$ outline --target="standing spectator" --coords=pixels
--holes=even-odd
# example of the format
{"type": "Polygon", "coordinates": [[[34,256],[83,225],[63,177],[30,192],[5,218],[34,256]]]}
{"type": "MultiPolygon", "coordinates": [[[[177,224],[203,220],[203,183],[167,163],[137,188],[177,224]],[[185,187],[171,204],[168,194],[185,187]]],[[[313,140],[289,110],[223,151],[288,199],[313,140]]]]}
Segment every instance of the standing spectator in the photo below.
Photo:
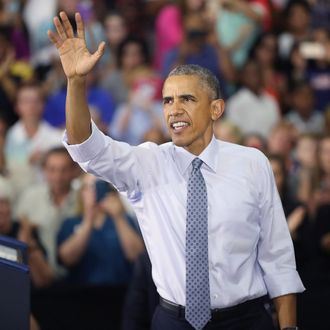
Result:
{"type": "Polygon", "coordinates": [[[56,235],[64,219],[68,217],[73,216],[77,213],[77,194],[75,190],[72,186],[72,181],[76,173],[76,167],[71,158],[64,148],[61,147],[49,150],[44,159],[43,165],[43,169],[45,177],[45,182],[28,188],[24,193],[18,202],[16,213],[19,218],[28,218],[30,222],[36,226],[39,232],[41,241],[46,251],[49,263],[56,273],[56,276],[61,275],[61,270],[57,263],[56,250],[56,235]]]}
{"type": "Polygon", "coordinates": [[[229,80],[233,80],[233,70],[231,62],[227,53],[222,48],[215,38],[208,40],[208,37],[215,33],[214,30],[210,30],[210,29],[205,18],[199,14],[194,13],[186,16],[184,22],[184,37],[182,43],[167,53],[162,70],[162,76],[165,77],[175,66],[183,64],[197,64],[207,68],[222,81],[223,81],[222,77],[224,76],[229,80]]]}
{"type": "Polygon", "coordinates": [[[264,92],[262,81],[261,73],[257,64],[255,61],[250,60],[250,61],[246,63],[241,72],[241,80],[243,87],[235,94],[228,99],[226,110],[226,118],[238,126],[243,134],[253,133],[257,133],[266,138],[275,124],[277,124],[280,119],[280,112],[278,106],[273,97],[264,92]]]}
{"type": "Polygon", "coordinates": [[[315,184],[317,179],[318,171],[318,139],[315,135],[309,134],[302,134],[298,138],[294,154],[295,165],[293,170],[290,174],[290,180],[287,181],[290,186],[290,190],[296,197],[300,201],[307,205],[310,199],[311,195],[311,191],[315,188],[315,184]]]}
{"type": "Polygon", "coordinates": [[[228,49],[231,54],[232,61],[236,68],[240,68],[244,65],[247,59],[249,51],[258,34],[262,29],[262,21],[265,16],[270,17],[268,10],[261,2],[266,2],[262,1],[230,0],[221,0],[219,11],[217,18],[217,31],[220,41],[224,47],[228,49]]]}
{"type": "Polygon", "coordinates": [[[3,235],[15,238],[24,242],[27,244],[27,254],[32,283],[36,287],[44,287],[49,285],[53,280],[54,275],[52,270],[46,259],[43,248],[39,240],[38,234],[33,226],[27,219],[23,219],[20,221],[14,221],[12,218],[12,212],[13,192],[9,181],[1,176],[0,177],[0,235],[3,235]]]}
{"type": "Polygon", "coordinates": [[[40,163],[44,153],[53,147],[61,145],[61,139],[62,133],[49,125],[49,124],[42,120],[42,116],[44,109],[44,101],[39,83],[26,83],[20,87],[17,93],[16,106],[16,110],[20,118],[8,131],[5,148],[5,154],[9,172],[12,178],[17,191],[20,191],[25,188],[30,184],[40,179],[40,163]]]}
{"type": "Polygon", "coordinates": [[[294,244],[297,267],[300,271],[311,261],[313,252],[312,241],[310,238],[311,227],[308,219],[306,207],[295,198],[290,192],[288,188],[288,172],[285,166],[284,159],[278,155],[270,155],[269,158],[274,175],[276,184],[281,200],[291,236],[294,244]]]}
{"type": "Polygon", "coordinates": [[[205,5],[205,0],[182,0],[177,2],[173,1],[168,1],[158,14],[155,21],[155,45],[154,66],[158,71],[163,67],[166,54],[173,48],[177,47],[183,39],[184,35],[183,21],[186,16],[192,13],[199,13],[203,12],[205,5]]]}
{"type": "Polygon", "coordinates": [[[294,44],[300,41],[308,40],[310,33],[310,13],[311,9],[307,1],[303,0],[290,0],[287,5],[283,12],[283,14],[286,26],[285,25],[285,30],[279,37],[279,53],[282,59],[287,60],[293,48],[294,44]]]}
{"type": "Polygon", "coordinates": [[[251,51],[251,56],[258,64],[261,72],[263,83],[264,88],[267,93],[275,98],[279,105],[282,105],[284,96],[287,86],[287,81],[285,75],[279,70],[278,47],[277,36],[272,32],[261,34],[256,41],[251,51]]]}
{"type": "Polygon", "coordinates": [[[308,83],[303,82],[297,84],[292,88],[290,93],[291,99],[291,109],[289,113],[285,115],[285,120],[293,124],[293,125],[299,134],[304,133],[322,133],[324,125],[324,119],[322,113],[321,113],[315,109],[314,104],[315,104],[313,91],[308,83]]]}
{"type": "Polygon", "coordinates": [[[117,67],[117,56],[118,48],[121,42],[127,38],[128,34],[128,29],[127,25],[123,16],[120,12],[116,11],[112,11],[107,14],[104,20],[104,28],[107,42],[109,46],[109,53],[105,55],[109,55],[107,66],[105,73],[101,73],[102,75],[106,74],[111,71],[117,67]]]}
{"type": "Polygon", "coordinates": [[[293,149],[295,144],[297,135],[292,124],[284,121],[282,121],[273,127],[270,133],[267,137],[267,152],[270,154],[277,154],[283,157],[285,163],[286,169],[290,172],[292,168],[293,163],[292,156],[293,149]]]}
{"type": "Polygon", "coordinates": [[[161,102],[157,99],[159,91],[160,81],[157,77],[154,76],[154,72],[149,68],[145,68],[140,70],[135,69],[135,78],[132,77],[131,88],[129,96],[129,101],[120,105],[116,110],[115,116],[113,121],[109,127],[109,135],[119,140],[124,141],[133,145],[137,145],[143,142],[145,133],[151,129],[154,128],[161,131],[165,134],[166,130],[163,120],[163,112],[161,102]]]}
{"type": "Polygon", "coordinates": [[[118,47],[116,63],[117,67],[113,70],[109,72],[104,76],[102,76],[100,83],[102,87],[108,91],[114,98],[116,104],[127,102],[129,97],[129,90],[131,85],[132,75],[134,75],[134,70],[142,67],[149,66],[150,62],[150,57],[148,47],[144,39],[133,37],[128,37],[122,41],[118,47]]]}
{"type": "Polygon", "coordinates": [[[131,276],[132,266],[131,262],[135,260],[143,250],[144,246],[142,240],[134,228],[133,222],[126,216],[124,207],[117,192],[111,191],[109,183],[101,181],[97,181],[94,176],[86,174],[82,180],[81,200],[82,204],[82,212],[81,216],[67,219],[64,221],[58,233],[57,240],[59,261],[68,269],[67,280],[71,285],[101,285],[103,284],[114,285],[128,284],[129,280],[131,276]]]}
{"type": "MultiPolygon", "coordinates": [[[[111,123],[115,109],[115,103],[114,99],[111,94],[108,93],[108,91],[98,86],[98,81],[96,73],[95,73],[88,77],[88,82],[87,99],[89,104],[97,108],[99,113],[102,127],[105,127],[111,123]]],[[[59,128],[63,128],[65,124],[65,111],[66,89],[66,83],[62,88],[54,93],[49,95],[45,104],[44,119],[46,121],[53,126],[59,128]]]]}

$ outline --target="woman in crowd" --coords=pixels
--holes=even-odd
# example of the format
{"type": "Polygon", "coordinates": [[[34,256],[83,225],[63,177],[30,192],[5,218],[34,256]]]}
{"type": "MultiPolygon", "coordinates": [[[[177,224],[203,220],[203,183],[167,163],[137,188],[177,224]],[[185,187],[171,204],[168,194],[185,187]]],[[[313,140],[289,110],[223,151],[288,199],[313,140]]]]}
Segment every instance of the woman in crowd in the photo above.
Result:
{"type": "Polygon", "coordinates": [[[82,215],[79,217],[67,219],[63,224],[59,231],[57,240],[58,244],[58,257],[63,266],[67,267],[68,272],[66,280],[69,284],[74,285],[86,286],[93,285],[121,285],[128,284],[131,275],[132,267],[132,263],[144,249],[143,243],[132,220],[125,214],[125,210],[117,192],[111,190],[109,184],[101,181],[97,181],[94,176],[85,174],[82,180],[81,196],[82,208],[82,215]]]}

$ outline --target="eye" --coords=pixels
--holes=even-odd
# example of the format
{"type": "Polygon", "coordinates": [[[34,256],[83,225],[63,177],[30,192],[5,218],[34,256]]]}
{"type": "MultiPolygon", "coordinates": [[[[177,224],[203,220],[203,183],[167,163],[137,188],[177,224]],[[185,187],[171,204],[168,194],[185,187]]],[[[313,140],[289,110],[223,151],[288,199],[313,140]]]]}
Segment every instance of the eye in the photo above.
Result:
{"type": "Polygon", "coordinates": [[[170,98],[164,98],[163,101],[164,106],[166,104],[174,103],[172,102],[174,101],[170,98]]]}
{"type": "Polygon", "coordinates": [[[193,98],[191,96],[187,95],[185,96],[183,96],[183,101],[186,102],[193,101],[193,98]]]}

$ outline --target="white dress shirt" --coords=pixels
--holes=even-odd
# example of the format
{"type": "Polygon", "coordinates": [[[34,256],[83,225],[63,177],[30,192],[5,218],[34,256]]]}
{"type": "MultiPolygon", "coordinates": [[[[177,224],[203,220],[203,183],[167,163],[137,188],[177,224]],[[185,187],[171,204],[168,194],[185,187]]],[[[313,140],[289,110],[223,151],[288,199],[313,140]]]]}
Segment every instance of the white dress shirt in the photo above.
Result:
{"type": "MultiPolygon", "coordinates": [[[[204,163],[201,168],[207,186],[209,217],[208,231],[209,241],[209,260],[211,303],[212,308],[228,307],[269,293],[270,297],[303,291],[304,287],[296,270],[293,247],[283,211],[270,166],[266,157],[258,150],[220,141],[214,138],[199,157],[204,163]]],[[[92,123],[92,135],[80,145],[68,145],[64,135],[64,143],[73,159],[79,163],[83,169],[113,183],[121,192],[125,193],[134,207],[151,261],[153,279],[160,295],[164,298],[181,305],[185,305],[185,245],[187,182],[192,161],[196,156],[172,143],[167,143],[160,146],[149,142],[133,147],[125,143],[115,141],[103,134],[92,123]]]]}

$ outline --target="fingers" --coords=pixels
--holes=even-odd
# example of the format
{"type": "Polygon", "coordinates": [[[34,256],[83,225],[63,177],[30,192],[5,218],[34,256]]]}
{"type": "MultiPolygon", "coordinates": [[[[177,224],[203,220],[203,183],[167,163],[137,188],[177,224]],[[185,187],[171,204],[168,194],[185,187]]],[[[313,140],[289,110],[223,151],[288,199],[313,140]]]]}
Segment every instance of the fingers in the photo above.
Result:
{"type": "Polygon", "coordinates": [[[54,24],[59,36],[62,40],[63,41],[67,39],[67,36],[62,25],[62,24],[57,16],[55,16],[53,22],[54,20],[54,24]]]}
{"type": "Polygon", "coordinates": [[[105,48],[105,43],[103,40],[99,45],[97,50],[94,52],[92,56],[93,56],[96,61],[100,59],[99,58],[103,55],[105,48]]]}
{"type": "Polygon", "coordinates": [[[61,13],[60,11],[60,15],[62,22],[63,23],[66,35],[70,38],[73,38],[74,36],[74,34],[72,26],[70,22],[66,13],[62,11],[61,13]]]}
{"type": "Polygon", "coordinates": [[[62,45],[62,41],[61,40],[58,36],[59,35],[57,35],[50,30],[47,31],[47,32],[49,40],[54,44],[56,48],[58,48],[62,45]]]}
{"type": "Polygon", "coordinates": [[[75,18],[77,26],[77,34],[78,38],[85,39],[84,26],[83,21],[81,17],[80,13],[76,13],[75,16],[75,18]]]}

